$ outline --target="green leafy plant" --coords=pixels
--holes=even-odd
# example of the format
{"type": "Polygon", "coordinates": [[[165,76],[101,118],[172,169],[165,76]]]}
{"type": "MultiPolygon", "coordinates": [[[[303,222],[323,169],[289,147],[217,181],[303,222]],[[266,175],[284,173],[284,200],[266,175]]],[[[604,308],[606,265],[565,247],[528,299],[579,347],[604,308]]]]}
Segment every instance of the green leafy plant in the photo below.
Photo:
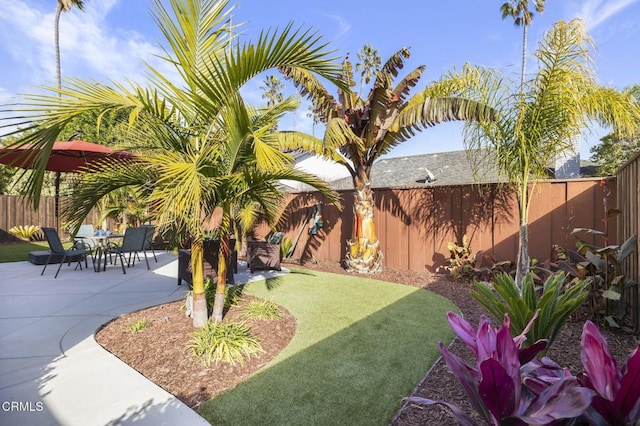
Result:
{"type": "MultiPolygon", "coordinates": [[[[225,290],[224,309],[228,309],[239,301],[243,290],[243,286],[238,285],[236,286],[225,286],[225,290]]],[[[212,312],[215,299],[217,285],[210,279],[205,280],[205,296],[208,312],[212,312]]],[[[186,305],[190,303],[190,297],[192,297],[192,291],[188,291],[185,297],[185,304],[182,308],[188,310],[189,306],[186,305]]]]}
{"type": "Polygon", "coordinates": [[[447,268],[449,271],[451,276],[457,279],[474,276],[476,259],[472,254],[467,235],[465,234],[462,239],[462,245],[459,246],[456,242],[448,242],[447,247],[450,253],[449,264],[447,268]]]}
{"type": "Polygon", "coordinates": [[[540,289],[536,287],[532,273],[525,274],[521,294],[514,279],[509,274],[499,274],[492,286],[493,290],[485,283],[476,281],[474,285],[475,289],[471,291],[472,296],[498,321],[502,321],[506,313],[509,315],[512,335],[517,335],[523,332],[539,310],[539,318],[528,332],[526,345],[541,340],[548,340],[548,347],[552,344],[557,334],[566,321],[584,302],[588,295],[590,282],[586,280],[575,280],[565,284],[567,277],[565,273],[559,272],[548,277],[540,289]]]}
{"type": "MultiPolygon", "coordinates": [[[[225,286],[224,309],[228,309],[232,306],[236,304],[239,300],[242,294],[243,286],[225,286]]],[[[215,299],[217,284],[212,281],[214,280],[208,279],[205,283],[205,296],[207,304],[208,310],[212,312],[215,299]]]]}
{"type": "Polygon", "coordinates": [[[246,318],[256,320],[267,320],[280,318],[283,316],[282,312],[277,304],[273,302],[264,300],[253,300],[243,309],[242,313],[246,318]]]}
{"type": "MultiPolygon", "coordinates": [[[[589,303],[594,320],[602,324],[602,318],[610,327],[622,328],[629,310],[628,294],[627,289],[639,285],[636,281],[626,276],[623,272],[623,263],[634,251],[637,244],[637,238],[634,234],[621,245],[607,245],[601,247],[588,243],[580,238],[576,237],[576,251],[569,250],[563,251],[558,267],[573,276],[583,279],[589,278],[592,284],[590,291],[589,303]]],[[[605,235],[603,232],[590,229],[578,228],[573,230],[572,235],[582,234],[605,235]]]]}
{"type": "Polygon", "coordinates": [[[9,229],[9,233],[15,236],[20,239],[27,241],[30,241],[33,236],[39,232],[41,228],[36,225],[26,225],[22,226],[15,226],[9,229]]]}
{"type": "Polygon", "coordinates": [[[243,322],[234,322],[226,321],[224,322],[210,322],[204,327],[193,333],[193,337],[188,346],[195,358],[200,360],[207,366],[224,362],[234,365],[238,362],[242,365],[245,357],[257,356],[264,351],[258,339],[253,336],[249,327],[243,322]]]}
{"type": "Polygon", "coordinates": [[[454,242],[449,242],[447,247],[450,253],[449,264],[446,268],[452,277],[458,280],[492,280],[497,274],[510,272],[514,269],[512,261],[498,261],[487,252],[481,250],[473,254],[469,244],[467,235],[465,233],[462,240],[462,246],[454,242]]]}
{"type": "Polygon", "coordinates": [[[134,334],[135,334],[151,326],[152,324],[150,321],[145,318],[143,318],[130,324],[127,328],[128,331],[134,334]]]}

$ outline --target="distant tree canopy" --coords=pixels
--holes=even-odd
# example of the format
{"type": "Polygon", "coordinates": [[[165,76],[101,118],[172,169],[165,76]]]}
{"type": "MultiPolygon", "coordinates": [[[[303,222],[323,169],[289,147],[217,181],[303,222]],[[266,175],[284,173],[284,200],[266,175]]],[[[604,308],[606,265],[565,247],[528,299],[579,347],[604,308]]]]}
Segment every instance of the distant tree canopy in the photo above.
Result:
{"type": "MultiPolygon", "coordinates": [[[[591,148],[592,159],[598,166],[598,173],[602,176],[611,175],[615,174],[618,169],[637,154],[640,153],[640,132],[636,132],[631,138],[621,138],[613,132],[600,139],[600,144],[591,148]]],[[[633,96],[640,105],[640,84],[634,84],[623,91],[633,96]]]]}
{"type": "Polygon", "coordinates": [[[15,170],[9,167],[0,165],[0,196],[8,193],[13,177],[15,170]]]}

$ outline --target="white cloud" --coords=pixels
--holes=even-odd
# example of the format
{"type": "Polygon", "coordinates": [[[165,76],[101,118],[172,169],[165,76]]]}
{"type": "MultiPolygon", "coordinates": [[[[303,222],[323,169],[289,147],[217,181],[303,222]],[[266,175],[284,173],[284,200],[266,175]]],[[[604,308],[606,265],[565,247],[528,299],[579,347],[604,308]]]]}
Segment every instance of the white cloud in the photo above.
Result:
{"type": "Polygon", "coordinates": [[[337,31],[331,38],[334,44],[341,45],[345,41],[347,36],[351,30],[351,24],[343,17],[339,15],[328,14],[324,13],[318,12],[318,15],[331,19],[337,23],[337,31]]]}
{"type": "MultiPolygon", "coordinates": [[[[60,36],[61,64],[63,76],[97,80],[105,82],[111,80],[122,82],[126,80],[142,83],[147,75],[142,60],[157,64],[157,59],[152,55],[159,53],[158,46],[145,39],[139,32],[107,26],[107,16],[119,0],[87,1],[83,12],[75,9],[63,14],[60,21],[60,36]]],[[[27,86],[52,84],[55,80],[54,22],[55,10],[55,3],[43,5],[19,0],[0,0],[0,9],[4,10],[0,17],[0,48],[0,55],[8,55],[7,61],[12,63],[11,70],[0,70],[0,78],[4,81],[14,80],[13,85],[18,87],[5,87],[6,90],[24,91],[27,86]]]]}
{"type": "Polygon", "coordinates": [[[575,16],[582,18],[584,21],[587,29],[592,30],[600,25],[626,8],[637,2],[639,0],[587,0],[587,1],[580,2],[580,8],[575,12],[575,16]]]}

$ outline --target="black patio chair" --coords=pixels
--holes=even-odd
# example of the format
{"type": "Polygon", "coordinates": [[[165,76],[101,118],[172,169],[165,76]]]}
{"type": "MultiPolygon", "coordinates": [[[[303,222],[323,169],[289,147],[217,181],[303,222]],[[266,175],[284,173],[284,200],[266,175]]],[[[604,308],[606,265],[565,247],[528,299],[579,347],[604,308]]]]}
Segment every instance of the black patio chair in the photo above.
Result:
{"type": "Polygon", "coordinates": [[[145,238],[145,243],[143,247],[143,252],[146,257],[146,250],[151,250],[152,253],[155,261],[157,264],[157,259],[154,248],[153,241],[154,236],[155,232],[155,226],[153,225],[141,225],[141,228],[145,228],[147,230],[145,238]]]}
{"type": "MultiPolygon", "coordinates": [[[[127,267],[133,266],[134,256],[137,252],[142,251],[144,252],[144,245],[145,245],[147,229],[145,228],[138,227],[134,228],[126,228],[121,245],[111,242],[106,245],[104,256],[104,266],[103,270],[106,270],[107,256],[116,255],[115,264],[120,257],[122,267],[123,273],[126,274],[124,258],[124,254],[129,254],[127,261],[127,267]]],[[[145,259],[148,269],[150,269],[149,263],[145,252],[145,259]]]]}
{"type": "Polygon", "coordinates": [[[58,278],[57,277],[63,264],[67,261],[70,267],[71,262],[77,262],[76,270],[79,266],[82,271],[82,259],[85,263],[85,267],[89,267],[86,258],[89,253],[85,248],[76,248],[75,244],[71,249],[65,250],[56,229],[44,227],[42,230],[47,240],[50,250],[49,255],[40,276],[43,275],[49,263],[54,255],[62,256],[59,267],[54,278],[58,278]]]}

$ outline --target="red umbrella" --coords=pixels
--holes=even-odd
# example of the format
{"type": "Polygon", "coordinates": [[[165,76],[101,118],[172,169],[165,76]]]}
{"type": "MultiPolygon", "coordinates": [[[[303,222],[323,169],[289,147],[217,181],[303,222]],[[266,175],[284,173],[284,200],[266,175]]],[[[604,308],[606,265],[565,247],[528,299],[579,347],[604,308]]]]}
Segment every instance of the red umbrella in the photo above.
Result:
{"type": "MultiPolygon", "coordinates": [[[[75,140],[71,141],[55,141],[45,168],[46,170],[56,172],[55,187],[55,210],[56,222],[58,218],[58,205],[60,172],[78,172],[90,164],[107,158],[128,159],[133,158],[133,154],[126,151],[120,151],[114,150],[106,146],[80,140],[75,140]]],[[[29,145],[15,147],[0,147],[0,163],[12,166],[26,169],[35,167],[40,149],[34,149],[29,145]]]]}
{"type": "MultiPolygon", "coordinates": [[[[126,151],[116,151],[106,146],[80,140],[62,141],[54,142],[49,159],[48,160],[45,169],[49,171],[62,172],[76,172],[89,164],[109,157],[118,158],[132,158],[132,154],[126,151]]],[[[0,148],[0,163],[22,168],[34,168],[39,149],[32,149],[30,145],[16,147],[8,147],[0,148]]]]}

